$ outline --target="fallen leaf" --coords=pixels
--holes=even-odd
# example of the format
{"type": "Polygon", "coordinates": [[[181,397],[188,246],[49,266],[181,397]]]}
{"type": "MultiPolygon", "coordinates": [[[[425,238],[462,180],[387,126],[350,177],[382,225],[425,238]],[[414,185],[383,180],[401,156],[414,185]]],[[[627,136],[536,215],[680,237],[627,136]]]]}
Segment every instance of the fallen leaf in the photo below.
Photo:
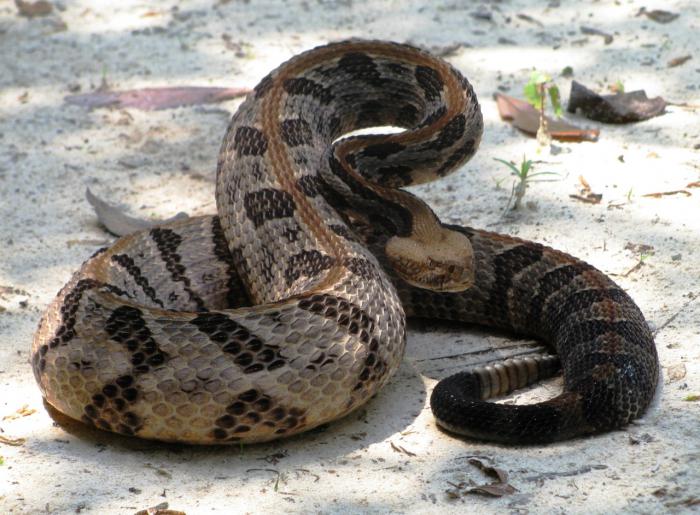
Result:
{"type": "Polygon", "coordinates": [[[186,213],[181,212],[170,218],[165,220],[146,220],[128,216],[116,207],[95,196],[88,187],[86,191],[86,197],[88,201],[93,207],[100,223],[111,233],[117,236],[122,236],[158,225],[189,217],[186,213]]]}
{"type": "Polygon", "coordinates": [[[662,97],[648,98],[644,90],[612,95],[600,95],[590,90],[576,81],[572,81],[569,103],[567,109],[571,114],[580,109],[581,113],[589,119],[606,123],[626,123],[644,120],[663,114],[667,103],[662,97]]]}
{"type": "Polygon", "coordinates": [[[687,396],[682,400],[689,402],[693,402],[698,401],[700,400],[700,395],[695,394],[691,394],[687,396]]]}
{"type": "Polygon", "coordinates": [[[49,2],[44,0],[40,0],[36,2],[29,2],[21,0],[15,0],[15,4],[20,15],[26,17],[30,18],[49,15],[53,9],[53,5],[49,2]]]}
{"type": "Polygon", "coordinates": [[[683,56],[677,57],[670,60],[667,64],[668,67],[675,67],[679,66],[692,59],[692,55],[685,55],[683,56]]]}
{"type": "Polygon", "coordinates": [[[119,91],[97,91],[90,93],[65,96],[64,100],[68,103],[92,109],[101,107],[134,108],[144,110],[158,110],[185,106],[219,102],[239,97],[245,95],[252,90],[245,88],[190,87],[189,87],[188,86],[178,87],[148,88],[119,91]]]}
{"type": "Polygon", "coordinates": [[[686,185],[686,188],[693,188],[700,187],[700,181],[694,181],[696,182],[692,182],[686,185]]]}
{"type": "Polygon", "coordinates": [[[581,26],[581,33],[588,35],[596,35],[604,37],[604,43],[607,45],[613,42],[614,39],[612,35],[604,32],[598,29],[593,28],[584,26],[581,26]]]}
{"type": "Polygon", "coordinates": [[[467,460],[470,464],[478,468],[487,475],[495,479],[495,481],[489,484],[473,486],[464,492],[467,493],[473,493],[498,497],[509,495],[517,491],[514,487],[508,484],[508,475],[504,470],[484,464],[483,462],[475,458],[467,460]]]}
{"type": "Polygon", "coordinates": [[[656,22],[664,24],[669,23],[679,17],[679,14],[674,13],[667,11],[661,10],[657,10],[647,11],[645,7],[641,7],[636,16],[645,15],[650,19],[656,22]]]}
{"type": "Polygon", "coordinates": [[[692,196],[692,193],[685,190],[674,190],[676,191],[660,192],[650,193],[642,195],[642,197],[657,198],[661,198],[664,196],[668,196],[680,194],[687,196],[687,197],[692,196]]]}
{"type": "MultiPolygon", "coordinates": [[[[501,118],[512,123],[512,125],[522,131],[534,136],[536,135],[539,127],[539,119],[540,115],[539,111],[526,101],[498,93],[494,95],[501,118]]],[[[599,134],[599,130],[595,129],[582,129],[562,120],[556,120],[546,116],[549,131],[552,137],[559,140],[572,141],[597,141],[599,134]]]]}

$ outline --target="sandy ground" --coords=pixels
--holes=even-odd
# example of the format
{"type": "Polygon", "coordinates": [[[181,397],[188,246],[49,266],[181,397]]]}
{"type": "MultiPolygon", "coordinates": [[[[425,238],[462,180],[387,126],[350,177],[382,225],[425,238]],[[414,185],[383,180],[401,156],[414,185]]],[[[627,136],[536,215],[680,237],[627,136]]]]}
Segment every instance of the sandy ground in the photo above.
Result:
{"type": "MultiPolygon", "coordinates": [[[[18,16],[13,2],[0,1],[0,437],[24,442],[16,446],[0,443],[0,513],[129,513],[163,503],[188,513],[449,513],[467,510],[485,513],[637,513],[690,512],[700,504],[700,402],[689,400],[700,393],[700,190],[685,187],[700,178],[700,118],[695,110],[671,105],[665,115],[642,123],[615,127],[579,120],[581,124],[602,129],[598,143],[559,143],[552,154],[500,121],[491,95],[498,90],[519,96],[533,66],[556,76],[565,65],[573,67],[575,79],[601,91],[621,80],[628,91],[641,88],[674,102],[700,103],[700,5],[693,1],[646,2],[629,0],[584,2],[494,1],[490,2],[378,0],[236,1],[145,2],[55,1],[52,15],[29,20],[18,16]],[[136,110],[89,110],[64,104],[64,95],[94,90],[104,79],[115,89],[172,85],[252,86],[270,69],[305,48],[353,36],[405,40],[442,53],[471,79],[484,107],[485,134],[479,155],[459,173],[416,190],[447,221],[479,226],[543,242],[584,258],[615,278],[632,295],[658,332],[656,339],[665,378],[656,405],[645,418],[623,431],[549,446],[513,448],[454,439],[436,429],[427,403],[434,381],[483,358],[488,349],[498,346],[497,356],[520,352],[531,344],[468,328],[426,324],[412,326],[404,366],[386,388],[363,409],[320,431],[267,445],[224,448],[195,448],[159,445],[53,423],[43,406],[28,363],[30,342],[42,310],[80,262],[112,239],[98,224],[83,194],[86,187],[144,217],[168,217],[181,210],[196,215],[214,211],[213,182],[218,145],[237,101],[148,113],[136,110]],[[544,161],[536,169],[558,173],[551,182],[533,183],[525,196],[526,208],[515,217],[501,219],[511,189],[507,171],[492,158],[519,160],[523,155],[544,161]],[[515,493],[500,498],[466,495],[452,498],[446,491],[459,484],[485,484],[491,480],[467,461],[473,455],[506,471],[515,493]],[[643,6],[678,12],[681,17],[666,25],[634,14],[643,6]],[[579,174],[603,197],[599,205],[586,204],[568,197],[580,190],[579,174]],[[593,27],[615,36],[609,45],[599,36],[581,34],[581,26],[593,27]],[[643,194],[682,189],[693,193],[650,198],[643,194]],[[690,53],[692,60],[669,69],[667,61],[690,53]]],[[[560,382],[515,396],[519,402],[556,395],[560,382]]],[[[566,98],[571,79],[556,78],[566,98]]]]}

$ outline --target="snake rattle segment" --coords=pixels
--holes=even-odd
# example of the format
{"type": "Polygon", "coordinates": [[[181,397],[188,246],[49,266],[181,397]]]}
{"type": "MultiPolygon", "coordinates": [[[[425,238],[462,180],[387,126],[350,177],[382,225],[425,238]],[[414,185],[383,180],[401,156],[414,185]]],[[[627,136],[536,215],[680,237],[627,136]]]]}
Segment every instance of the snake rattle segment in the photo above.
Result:
{"type": "Polygon", "coordinates": [[[143,438],[201,444],[266,441],[298,433],[343,416],[368,401],[397,370],[405,348],[406,316],[460,321],[499,328],[544,340],[557,356],[517,359],[451,376],[435,386],[430,402],[438,424],[447,430],[479,439],[511,443],[542,443],[618,428],[641,415],[652,400],[659,372],[654,340],[638,307],[622,289],[591,265],[540,244],[470,228],[443,224],[423,201],[398,188],[437,179],[457,169],[476,153],[483,127],[479,104],[469,82],[449,64],[419,49],[394,43],[358,40],[328,45],[297,55],[264,78],[234,114],[219,153],[216,187],[217,216],[194,217],[130,235],[95,253],[63,288],[42,317],[32,347],[32,369],[46,401],[65,415],[105,430],[143,438]],[[530,405],[504,405],[486,401],[562,370],[564,392],[548,401],[530,405]],[[400,126],[404,133],[338,138],[352,130],[381,125],[400,126]]]}

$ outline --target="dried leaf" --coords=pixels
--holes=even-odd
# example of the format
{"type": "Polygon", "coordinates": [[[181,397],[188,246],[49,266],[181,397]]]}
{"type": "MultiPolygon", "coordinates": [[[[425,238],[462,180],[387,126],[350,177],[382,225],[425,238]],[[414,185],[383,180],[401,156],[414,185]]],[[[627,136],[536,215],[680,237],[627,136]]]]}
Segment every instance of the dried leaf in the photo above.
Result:
{"type": "Polygon", "coordinates": [[[508,484],[508,475],[504,470],[484,464],[481,460],[475,458],[471,458],[467,461],[472,465],[478,468],[487,475],[495,479],[495,481],[489,484],[473,486],[465,489],[466,485],[464,482],[457,485],[451,484],[456,489],[448,490],[448,495],[454,497],[459,496],[460,490],[462,494],[476,494],[487,495],[496,497],[500,497],[511,494],[517,491],[512,485],[508,484]]]}
{"type": "Polygon", "coordinates": [[[86,191],[86,196],[88,201],[93,207],[97,215],[99,222],[111,233],[117,236],[122,236],[158,225],[189,217],[186,213],[181,212],[174,216],[166,220],[146,220],[128,216],[116,207],[95,196],[88,187],[86,191]]]}
{"type": "Polygon", "coordinates": [[[692,55],[685,55],[683,56],[677,57],[670,60],[667,64],[668,67],[675,67],[679,66],[692,59],[692,55]]]}
{"type": "Polygon", "coordinates": [[[678,18],[679,14],[674,13],[667,11],[661,10],[657,10],[647,11],[645,7],[642,7],[635,16],[645,15],[650,19],[654,21],[659,23],[666,24],[678,18]]]}
{"type": "Polygon", "coordinates": [[[687,197],[692,196],[692,193],[685,190],[676,190],[674,191],[662,192],[658,192],[641,195],[642,197],[657,198],[661,198],[664,196],[668,196],[680,194],[687,196],[687,197]]]}
{"type": "MultiPolygon", "coordinates": [[[[536,135],[539,127],[539,118],[540,114],[530,103],[503,94],[497,93],[495,97],[501,118],[512,123],[518,129],[531,135],[536,135]]],[[[599,130],[595,129],[581,129],[569,123],[562,120],[555,120],[545,116],[547,122],[549,131],[552,137],[559,140],[572,141],[596,141],[599,135],[599,130]]]]}
{"type": "Polygon", "coordinates": [[[593,28],[584,26],[580,29],[583,34],[590,35],[596,35],[604,37],[604,43],[607,45],[613,42],[614,39],[613,36],[598,29],[593,28]]]}
{"type": "Polygon", "coordinates": [[[53,9],[53,5],[49,2],[44,0],[40,0],[36,2],[31,2],[20,0],[15,0],[15,4],[20,15],[29,18],[49,15],[53,9]]]}
{"type": "Polygon", "coordinates": [[[487,475],[503,483],[507,483],[508,479],[508,475],[507,472],[501,469],[484,464],[481,460],[475,458],[471,458],[467,462],[476,467],[487,475]]]}
{"type": "Polygon", "coordinates": [[[567,110],[574,114],[579,108],[583,115],[590,119],[606,123],[626,123],[644,120],[663,114],[667,103],[661,96],[649,99],[643,90],[611,95],[600,95],[590,90],[576,81],[572,81],[570,96],[567,110]]]}
{"type": "Polygon", "coordinates": [[[144,110],[158,110],[185,106],[219,102],[242,96],[250,92],[249,88],[183,87],[148,88],[120,91],[97,91],[90,93],[65,96],[64,100],[68,103],[92,109],[102,107],[133,108],[144,110]]]}
{"type": "Polygon", "coordinates": [[[694,181],[696,182],[692,182],[686,185],[686,188],[693,188],[700,187],[700,181],[694,181]]]}

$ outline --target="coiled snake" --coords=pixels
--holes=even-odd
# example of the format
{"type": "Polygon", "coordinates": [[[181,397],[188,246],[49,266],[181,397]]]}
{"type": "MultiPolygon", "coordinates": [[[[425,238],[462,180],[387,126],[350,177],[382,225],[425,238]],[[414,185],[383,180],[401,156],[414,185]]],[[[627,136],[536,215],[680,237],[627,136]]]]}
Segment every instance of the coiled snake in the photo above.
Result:
{"type": "Polygon", "coordinates": [[[218,216],[194,217],[127,236],[92,256],[62,289],[41,320],[32,348],[32,368],[46,401],[66,415],[103,429],[144,438],[202,444],[264,441],[301,432],[344,415],[366,402],[395,373],[405,348],[405,316],[447,319],[499,327],[545,340],[558,355],[564,375],[564,393],[549,401],[525,406],[494,404],[484,399],[524,386],[559,369],[557,358],[515,360],[446,378],[435,387],[430,401],[438,423],[449,430],[481,439],[515,443],[545,442],[617,428],[642,414],[653,397],[659,371],[654,343],[642,314],[625,292],[592,266],[539,244],[474,229],[443,224],[423,202],[398,187],[434,180],[456,169],[473,155],[481,138],[482,118],[476,97],[468,81],[450,65],[414,47],[377,41],[350,41],[320,47],[294,57],[264,78],[234,114],[219,154],[216,188],[218,216]],[[407,128],[402,133],[337,138],[353,130],[382,124],[407,128]]]}

